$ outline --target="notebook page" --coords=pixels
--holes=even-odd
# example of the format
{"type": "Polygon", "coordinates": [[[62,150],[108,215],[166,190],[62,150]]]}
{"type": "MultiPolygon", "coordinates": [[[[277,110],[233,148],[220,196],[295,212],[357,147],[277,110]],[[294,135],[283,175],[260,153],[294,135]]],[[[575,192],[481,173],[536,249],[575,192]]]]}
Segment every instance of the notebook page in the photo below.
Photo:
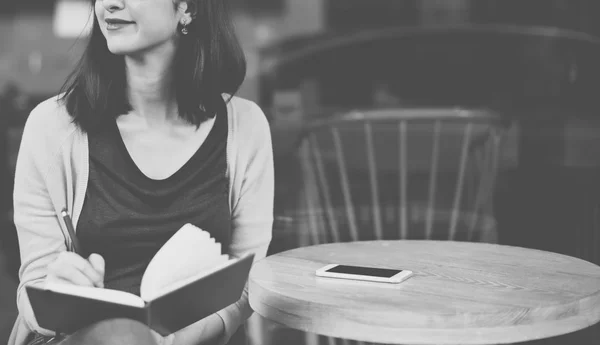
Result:
{"type": "Polygon", "coordinates": [[[172,282],[171,284],[165,285],[161,285],[162,288],[148,292],[144,295],[144,301],[149,302],[157,298],[165,295],[169,293],[187,285],[199,279],[223,268],[233,263],[237,259],[229,259],[228,255],[221,255],[217,261],[213,262],[211,267],[209,267],[202,271],[198,273],[177,281],[172,282]]]}
{"type": "Polygon", "coordinates": [[[186,224],[171,237],[152,259],[145,272],[142,279],[140,292],[143,300],[147,301],[160,294],[166,286],[171,286],[191,277],[195,277],[208,270],[221,262],[221,244],[216,242],[211,238],[209,233],[198,228],[190,224],[186,224]]]}

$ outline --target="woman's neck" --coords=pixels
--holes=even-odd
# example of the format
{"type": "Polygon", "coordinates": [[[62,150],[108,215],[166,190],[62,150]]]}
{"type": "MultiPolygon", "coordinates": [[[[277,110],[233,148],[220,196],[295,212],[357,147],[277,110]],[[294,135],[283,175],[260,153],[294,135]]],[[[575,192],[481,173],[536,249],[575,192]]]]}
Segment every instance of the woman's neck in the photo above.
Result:
{"type": "Polygon", "coordinates": [[[163,51],[146,54],[140,57],[132,57],[128,56],[125,58],[128,87],[128,93],[129,101],[136,115],[144,118],[150,124],[161,124],[165,122],[174,120],[178,118],[177,109],[177,105],[174,92],[171,63],[173,54],[169,51],[163,51]]]}

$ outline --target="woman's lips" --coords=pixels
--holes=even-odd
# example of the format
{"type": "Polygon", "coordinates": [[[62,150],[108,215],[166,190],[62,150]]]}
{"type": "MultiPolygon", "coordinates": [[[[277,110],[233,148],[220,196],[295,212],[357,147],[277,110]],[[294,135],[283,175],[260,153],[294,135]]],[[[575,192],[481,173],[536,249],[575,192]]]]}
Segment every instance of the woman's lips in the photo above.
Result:
{"type": "Polygon", "coordinates": [[[105,21],[107,25],[107,30],[117,30],[122,28],[128,25],[133,24],[133,22],[119,19],[106,19],[105,21]]]}

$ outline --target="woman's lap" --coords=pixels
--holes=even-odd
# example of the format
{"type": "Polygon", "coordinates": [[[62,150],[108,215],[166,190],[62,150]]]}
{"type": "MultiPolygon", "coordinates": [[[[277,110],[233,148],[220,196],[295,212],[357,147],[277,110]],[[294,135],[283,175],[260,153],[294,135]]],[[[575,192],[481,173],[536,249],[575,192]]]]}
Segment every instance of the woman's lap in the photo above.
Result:
{"type": "Polygon", "coordinates": [[[92,345],[159,345],[149,328],[143,324],[136,321],[125,319],[112,319],[98,322],[67,336],[63,339],[55,339],[48,342],[41,342],[37,343],[33,341],[29,343],[31,345],[36,344],[69,345],[77,345],[81,344],[92,345]]]}

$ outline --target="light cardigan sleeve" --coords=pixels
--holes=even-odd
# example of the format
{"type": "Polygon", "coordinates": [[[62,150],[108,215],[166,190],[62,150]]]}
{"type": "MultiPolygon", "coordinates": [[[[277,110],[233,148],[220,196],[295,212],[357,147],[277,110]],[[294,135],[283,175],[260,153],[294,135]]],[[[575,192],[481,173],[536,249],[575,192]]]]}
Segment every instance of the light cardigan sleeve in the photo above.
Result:
{"type": "MultiPolygon", "coordinates": [[[[234,199],[232,205],[232,222],[233,228],[230,254],[236,257],[242,256],[248,253],[255,253],[254,262],[265,257],[272,235],[274,187],[273,153],[269,126],[265,116],[258,106],[251,102],[245,101],[244,108],[248,107],[250,111],[243,111],[239,114],[235,144],[235,150],[237,159],[235,175],[234,179],[242,182],[237,184],[234,180],[234,199]]],[[[217,313],[223,320],[225,327],[225,335],[220,343],[226,344],[239,326],[247,320],[252,313],[248,299],[247,284],[241,299],[233,305],[223,309],[217,313]]]]}
{"type": "Polygon", "coordinates": [[[54,118],[47,112],[51,110],[47,102],[33,110],[26,123],[20,145],[16,166],[14,188],[14,221],[18,235],[21,257],[21,266],[19,272],[20,281],[17,293],[17,304],[19,311],[19,317],[29,330],[34,330],[43,334],[52,335],[54,332],[40,328],[33,313],[26,291],[25,286],[42,284],[47,274],[47,265],[53,261],[60,252],[66,250],[64,239],[57,215],[48,188],[47,177],[54,164],[49,163],[56,156],[60,143],[48,138],[49,133],[57,134],[56,123],[46,120],[54,118]]]}

